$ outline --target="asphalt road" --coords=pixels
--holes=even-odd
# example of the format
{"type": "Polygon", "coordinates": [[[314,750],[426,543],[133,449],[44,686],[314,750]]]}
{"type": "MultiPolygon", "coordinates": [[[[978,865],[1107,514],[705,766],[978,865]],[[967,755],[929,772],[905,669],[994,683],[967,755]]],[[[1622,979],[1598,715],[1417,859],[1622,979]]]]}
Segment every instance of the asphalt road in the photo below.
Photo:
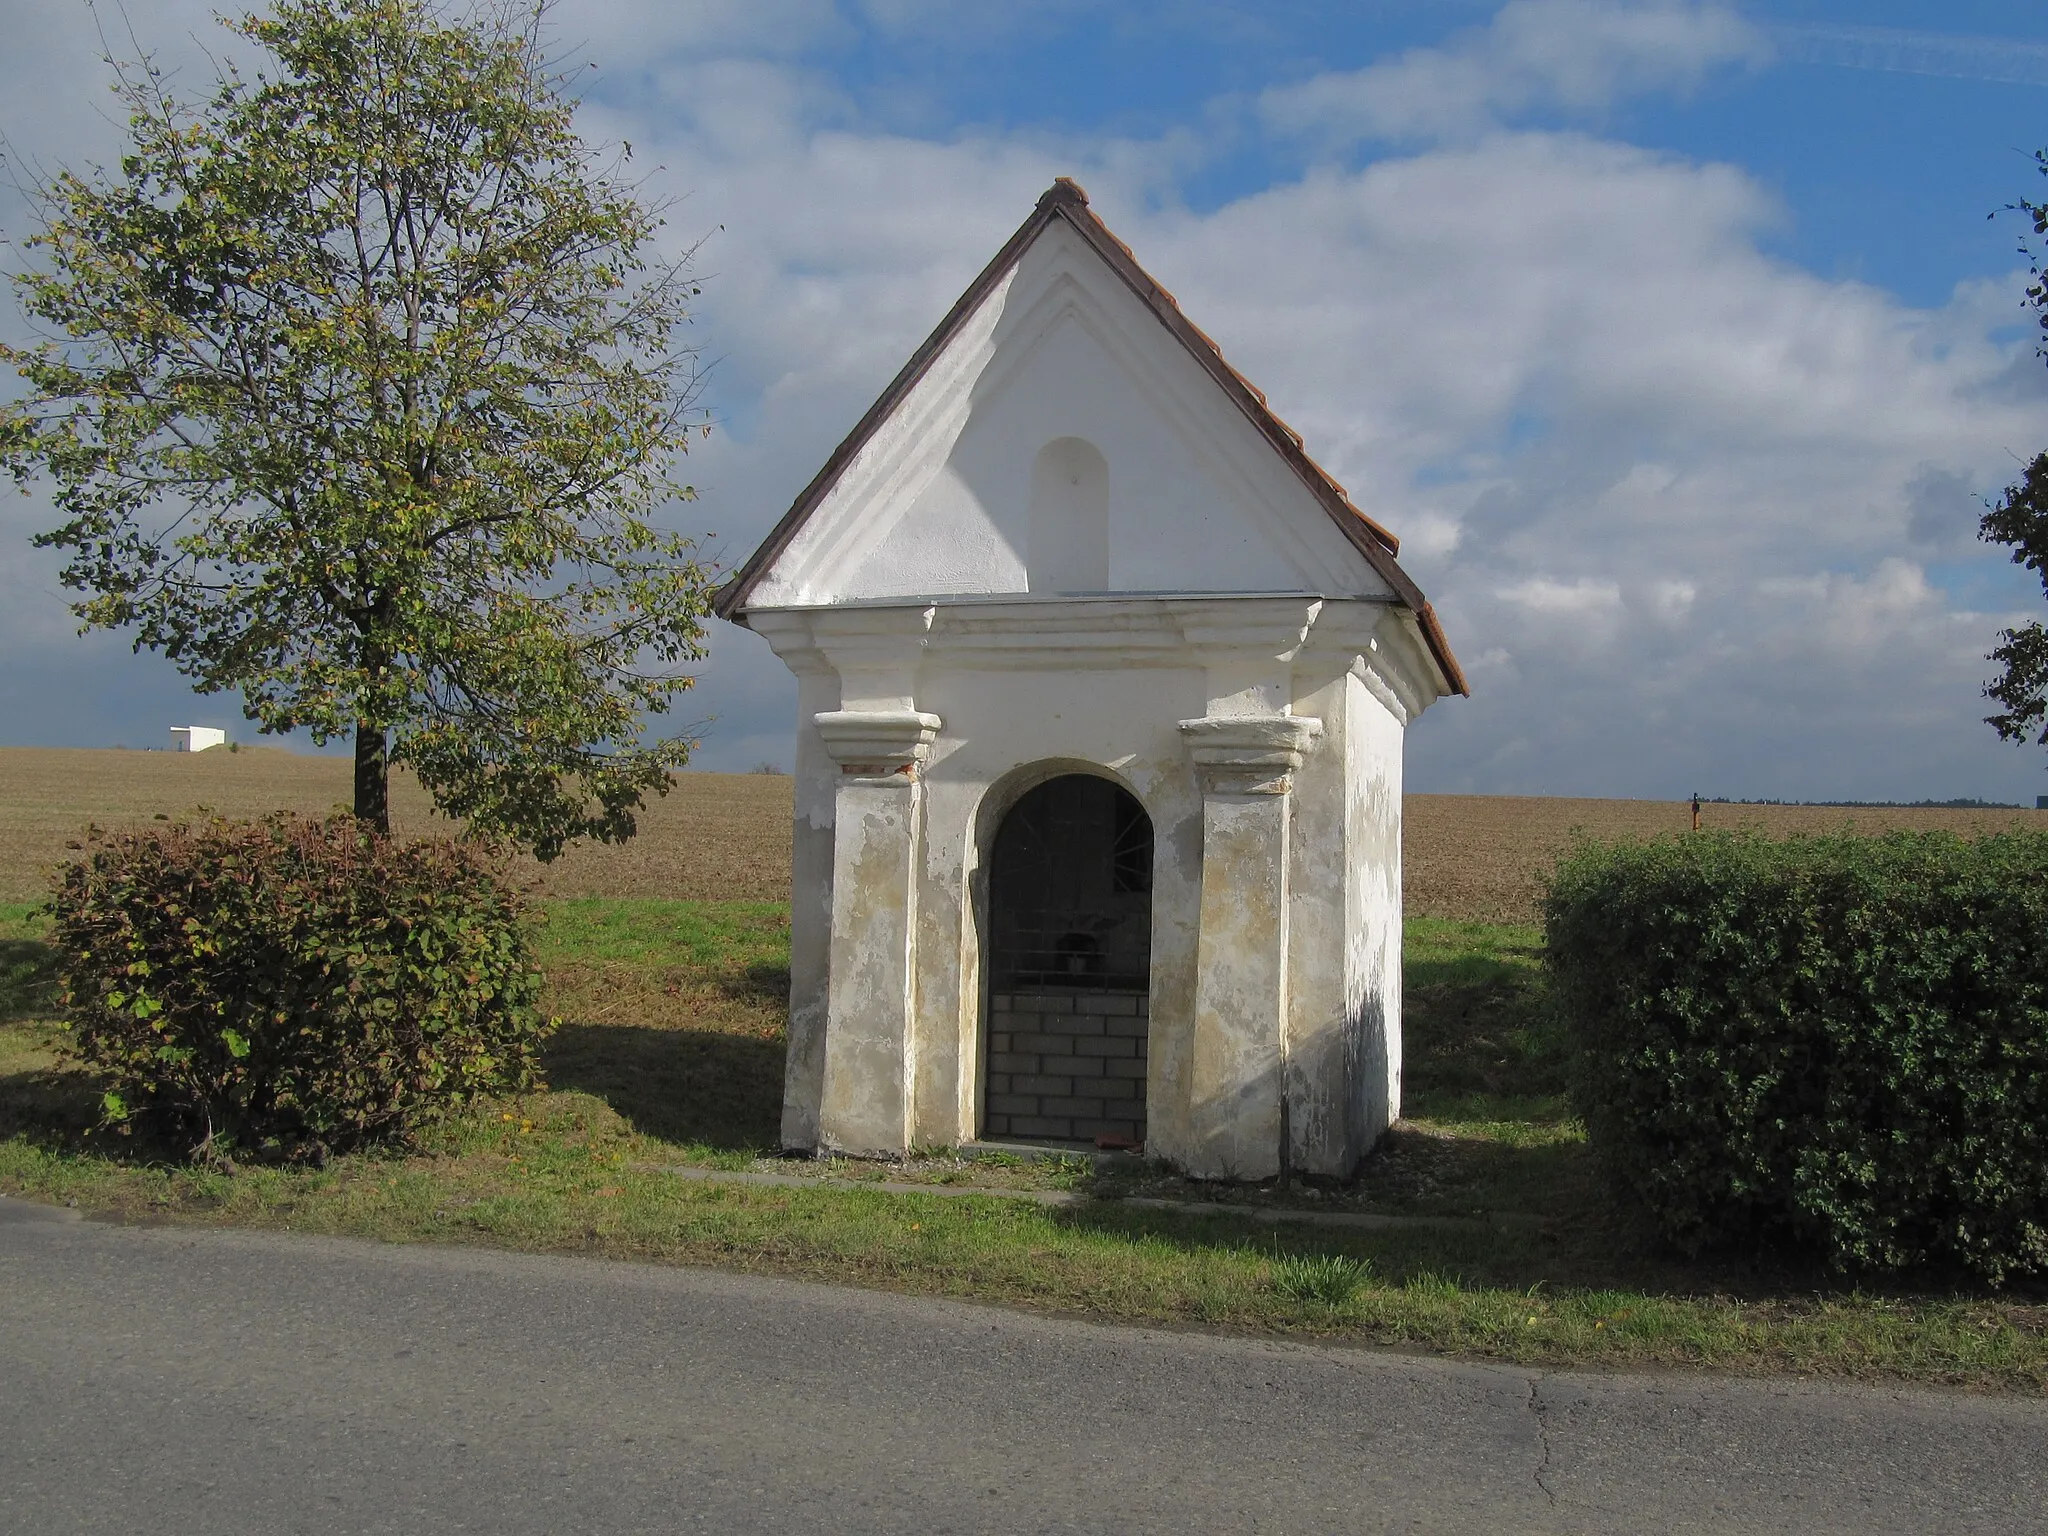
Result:
{"type": "Polygon", "coordinates": [[[2048,1528],[2048,1403],[1798,1384],[1534,1373],[1378,1353],[1129,1329],[818,1286],[683,1269],[247,1233],[115,1226],[0,1198],[0,1530],[11,1533],[716,1532],[2041,1531],[2048,1528]]]}

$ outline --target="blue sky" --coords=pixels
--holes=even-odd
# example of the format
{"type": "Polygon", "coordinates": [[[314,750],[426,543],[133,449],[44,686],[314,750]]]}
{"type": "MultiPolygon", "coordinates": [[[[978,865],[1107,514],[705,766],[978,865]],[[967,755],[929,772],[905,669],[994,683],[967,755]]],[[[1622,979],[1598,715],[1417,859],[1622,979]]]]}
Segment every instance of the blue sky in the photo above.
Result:
{"type": "MultiPolygon", "coordinates": [[[[2015,217],[1986,217],[2018,197],[2048,194],[2030,156],[2048,143],[2048,13],[2024,4],[1691,3],[1615,0],[1259,5],[1049,0],[1031,7],[853,0],[562,0],[556,29],[587,61],[585,131],[632,141],[709,279],[697,326],[724,430],[692,455],[703,498],[673,515],[741,558],[1056,173],[1076,174],[1106,218],[1376,516],[1406,538],[1405,562],[1441,609],[1476,693],[1433,709],[1410,734],[1411,788],[1561,794],[2025,798],[2048,789],[2047,754],[1998,744],[1979,694],[1997,629],[2041,610],[2040,589],[1973,541],[1975,511],[2048,442],[2048,369],[2034,355],[2015,217]]],[[[185,720],[249,730],[229,700],[192,700],[170,668],[107,637],[72,637],[51,561],[24,546],[43,509],[33,497],[0,511],[0,699],[7,742],[155,745],[185,720]]],[[[11,144],[47,163],[111,154],[93,29],[80,5],[12,0],[0,117],[11,144]]],[[[786,760],[793,690],[757,640],[719,625],[701,691],[707,768],[786,760]]],[[[204,5],[129,5],[136,31],[173,61],[192,59],[204,5]]]]}

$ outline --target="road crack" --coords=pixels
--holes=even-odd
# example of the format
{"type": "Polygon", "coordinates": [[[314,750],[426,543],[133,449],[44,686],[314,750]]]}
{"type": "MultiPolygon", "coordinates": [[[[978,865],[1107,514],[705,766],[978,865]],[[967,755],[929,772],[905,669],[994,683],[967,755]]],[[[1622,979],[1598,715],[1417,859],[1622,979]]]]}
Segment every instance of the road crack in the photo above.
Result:
{"type": "Polygon", "coordinates": [[[1540,1376],[1531,1375],[1527,1382],[1529,1394],[1527,1406],[1537,1425],[1541,1448],[1541,1458],[1533,1473],[1533,1479],[1553,1508],[1558,1504],[1557,1494],[1546,1480],[1552,1465],[1552,1445],[1548,1422],[1548,1406],[1542,1398],[1540,1376]]]}

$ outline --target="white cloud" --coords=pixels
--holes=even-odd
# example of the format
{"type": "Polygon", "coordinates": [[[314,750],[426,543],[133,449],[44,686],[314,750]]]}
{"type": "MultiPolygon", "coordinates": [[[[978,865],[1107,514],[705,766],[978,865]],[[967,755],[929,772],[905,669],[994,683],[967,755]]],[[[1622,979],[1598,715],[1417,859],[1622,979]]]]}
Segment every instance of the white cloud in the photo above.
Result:
{"type": "MultiPolygon", "coordinates": [[[[1173,197],[1184,141],[1079,142],[1033,132],[920,135],[879,131],[805,61],[801,39],[830,39],[844,12],[727,7],[705,47],[665,5],[628,6],[563,8],[562,33],[592,36],[588,133],[634,141],[655,190],[676,195],[675,243],[707,234],[701,338],[718,362],[710,397],[731,425],[692,452],[703,500],[680,515],[742,558],[1056,173],[1078,174],[1109,221],[1371,512],[1405,537],[1403,560],[1436,602],[1477,694],[1433,709],[1410,737],[1414,788],[1621,794],[1899,795],[2031,793],[2038,761],[2000,748],[1980,721],[1984,652],[2031,594],[1974,542],[1970,496],[1997,488],[2048,441],[2048,375],[2011,326],[2018,280],[1966,284],[1942,307],[1915,309],[1870,286],[1825,280],[1765,253],[1784,210],[1739,167],[1695,163],[1578,133],[1507,131],[1497,125],[1528,110],[1594,112],[1624,91],[1677,87],[1756,56],[1756,36],[1723,8],[1517,2],[1482,31],[1331,83],[1289,122],[1350,133],[1454,134],[1454,143],[1348,170],[1325,166],[1198,215],[1173,197]]],[[[778,758],[794,693],[760,643],[720,625],[700,705],[721,715],[703,762],[730,769],[778,758]]],[[[0,644],[29,676],[87,686],[51,580],[17,575],[11,557],[0,644]]],[[[0,85],[82,94],[96,67],[50,32],[38,61],[0,60],[0,85]]],[[[91,649],[101,681],[142,664],[91,649]]],[[[78,108],[44,143],[68,155],[78,108]]],[[[31,525],[0,511],[0,537],[31,525]]]]}
{"type": "MultiPolygon", "coordinates": [[[[2000,749],[1980,722],[1984,653],[2008,616],[1954,600],[1912,554],[1936,528],[2048,439],[2048,379],[2024,339],[2003,340],[2021,279],[1965,286],[1942,308],[1914,309],[1867,285],[1827,281],[1763,253],[1781,212],[1744,174],[1570,134],[1502,134],[1345,173],[1325,170],[1201,217],[1109,218],[1372,513],[1401,534],[1420,518],[1432,535],[1403,552],[1473,669],[1477,697],[1433,710],[1410,739],[1416,785],[1555,792],[1684,793],[1812,795],[2029,794],[2038,764],[2000,749]]],[[[1997,553],[1978,550],[1966,532],[1937,551],[1998,589],[1997,553]]]]}
{"type": "Polygon", "coordinates": [[[1670,624],[1681,623],[1687,618],[1698,595],[1696,583],[1684,580],[1659,580],[1651,583],[1648,592],[1651,610],[1661,619],[1670,624]]]}
{"type": "Polygon", "coordinates": [[[1497,589],[1495,596],[1532,613],[1584,621],[1616,612],[1622,607],[1621,591],[1615,582],[1582,577],[1568,583],[1546,576],[1538,576],[1497,589]]]}
{"type": "Polygon", "coordinates": [[[1259,100],[1261,116],[1275,130],[1338,145],[1364,139],[1405,140],[1468,137],[1538,109],[1596,116],[1621,97],[1653,90],[1686,91],[1715,68],[1761,62],[1769,52],[1764,37],[1730,8],[1688,0],[1511,0],[1488,24],[1462,32],[1440,47],[1418,48],[1355,71],[1323,73],[1297,85],[1268,89],[1259,100]]]}

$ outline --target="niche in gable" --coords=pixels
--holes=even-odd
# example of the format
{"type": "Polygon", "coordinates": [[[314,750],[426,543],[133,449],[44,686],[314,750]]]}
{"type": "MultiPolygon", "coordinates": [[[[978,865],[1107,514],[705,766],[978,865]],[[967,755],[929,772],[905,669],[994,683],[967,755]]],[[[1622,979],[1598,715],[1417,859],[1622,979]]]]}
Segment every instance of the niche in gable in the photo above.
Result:
{"type": "Polygon", "coordinates": [[[1029,592],[1048,595],[1106,591],[1108,584],[1108,519],[1109,477],[1106,459],[1095,445],[1079,437],[1061,437],[1048,442],[1038,453],[1033,466],[1027,556],[1029,592]]]}

